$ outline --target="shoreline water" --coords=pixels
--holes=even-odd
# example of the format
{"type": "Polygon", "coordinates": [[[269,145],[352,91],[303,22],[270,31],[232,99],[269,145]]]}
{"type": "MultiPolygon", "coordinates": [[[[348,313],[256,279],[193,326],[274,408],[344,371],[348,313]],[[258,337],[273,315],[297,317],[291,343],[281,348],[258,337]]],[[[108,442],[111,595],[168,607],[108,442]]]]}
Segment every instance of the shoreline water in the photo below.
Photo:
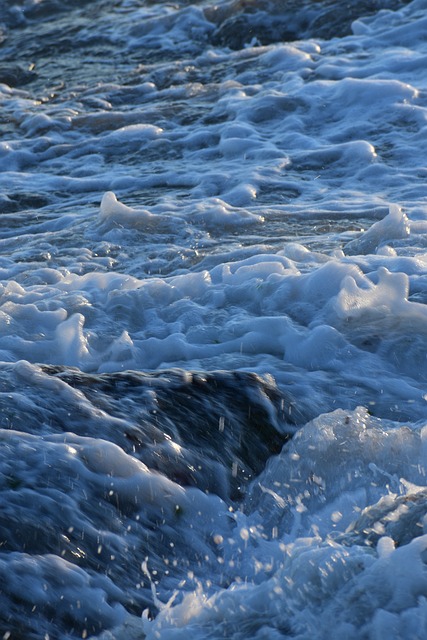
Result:
{"type": "Polygon", "coordinates": [[[281,638],[411,638],[426,636],[425,514],[427,335],[427,224],[424,149],[427,115],[425,0],[338,4],[285,2],[185,2],[25,0],[1,6],[0,137],[0,519],[0,635],[11,640],[97,638],[104,640],[203,638],[274,640],[281,638]]]}

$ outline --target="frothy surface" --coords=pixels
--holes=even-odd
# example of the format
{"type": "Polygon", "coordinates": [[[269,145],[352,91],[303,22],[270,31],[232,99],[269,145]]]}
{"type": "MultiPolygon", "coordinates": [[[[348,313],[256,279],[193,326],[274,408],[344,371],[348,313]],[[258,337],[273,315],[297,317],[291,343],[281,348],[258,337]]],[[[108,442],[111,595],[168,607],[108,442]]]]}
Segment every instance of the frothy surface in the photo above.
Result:
{"type": "Polygon", "coordinates": [[[0,92],[2,135],[0,142],[0,478],[4,509],[0,521],[0,570],[3,588],[0,631],[4,638],[185,638],[190,631],[196,638],[412,638],[425,636],[425,434],[427,410],[427,279],[424,135],[426,128],[426,0],[362,2],[346,10],[335,2],[180,2],[168,4],[135,0],[83,2],[41,0],[0,7],[0,92]]]}

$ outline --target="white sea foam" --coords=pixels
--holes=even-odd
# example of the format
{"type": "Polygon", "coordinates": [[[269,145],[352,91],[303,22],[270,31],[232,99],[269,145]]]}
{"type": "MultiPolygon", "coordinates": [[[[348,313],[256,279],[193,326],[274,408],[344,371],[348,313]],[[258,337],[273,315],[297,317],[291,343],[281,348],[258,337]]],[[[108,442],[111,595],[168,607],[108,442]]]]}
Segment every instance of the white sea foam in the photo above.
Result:
{"type": "MultiPolygon", "coordinates": [[[[269,23],[266,3],[224,2],[215,7],[126,1],[91,18],[90,6],[62,9],[77,12],[72,41],[61,38],[52,3],[43,0],[0,11],[5,26],[4,57],[36,61],[33,81],[16,87],[0,84],[3,133],[0,150],[0,396],[2,411],[0,460],[5,516],[0,522],[0,571],[6,592],[0,608],[0,635],[18,631],[23,636],[126,638],[280,638],[413,638],[427,635],[425,560],[426,532],[427,229],[425,147],[426,119],[426,1],[418,0],[355,20],[348,36],[260,44],[261,32],[236,50],[215,42],[220,30],[269,23]],[[297,432],[241,490],[242,499],[229,500],[229,478],[238,478],[238,461],[205,458],[203,450],[232,428],[222,414],[214,432],[186,433],[196,450],[184,451],[187,444],[176,426],[159,422],[162,406],[155,388],[140,393],[119,372],[179,369],[202,372],[198,384],[211,404],[229,400],[202,380],[204,371],[254,372],[272,382],[271,393],[284,400],[282,412],[298,416],[285,433],[297,432]],[[50,72],[52,46],[65,48],[50,72]],[[19,28],[30,38],[18,45],[19,28]],[[85,52],[101,41],[93,57],[85,52]]],[[[254,420],[261,431],[269,421],[285,437],[267,391],[256,388],[264,414],[254,420]]],[[[176,404],[177,420],[197,402],[186,394],[187,408],[176,404]]],[[[229,393],[240,395],[239,381],[229,393]]],[[[198,406],[203,418],[210,405],[198,406]]]]}
{"type": "Polygon", "coordinates": [[[113,192],[106,192],[103,196],[100,209],[100,222],[112,226],[122,226],[137,229],[151,230],[155,231],[168,229],[172,232],[176,227],[178,223],[169,216],[156,215],[146,210],[137,209],[133,209],[118,201],[113,192]]]}

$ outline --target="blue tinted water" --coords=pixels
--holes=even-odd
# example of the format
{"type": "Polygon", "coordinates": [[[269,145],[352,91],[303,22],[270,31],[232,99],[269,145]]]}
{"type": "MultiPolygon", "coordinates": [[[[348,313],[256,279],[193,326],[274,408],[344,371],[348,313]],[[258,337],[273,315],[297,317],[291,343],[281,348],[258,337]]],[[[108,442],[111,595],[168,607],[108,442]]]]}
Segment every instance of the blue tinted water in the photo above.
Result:
{"type": "Polygon", "coordinates": [[[9,4],[1,9],[0,138],[0,570],[1,574],[0,635],[5,638],[180,638],[192,633],[195,638],[415,638],[427,634],[425,555],[427,382],[427,233],[425,140],[427,105],[425,0],[349,4],[280,1],[159,3],[134,0],[61,3],[44,0],[9,4]]]}

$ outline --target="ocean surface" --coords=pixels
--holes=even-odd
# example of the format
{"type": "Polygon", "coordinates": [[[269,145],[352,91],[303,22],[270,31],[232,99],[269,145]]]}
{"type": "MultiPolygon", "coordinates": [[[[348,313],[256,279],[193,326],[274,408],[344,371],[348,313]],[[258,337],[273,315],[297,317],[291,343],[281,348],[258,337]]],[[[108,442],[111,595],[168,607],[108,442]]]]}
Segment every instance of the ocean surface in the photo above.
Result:
{"type": "Polygon", "coordinates": [[[2,0],[0,10],[0,640],[217,640],[411,640],[427,638],[427,0],[239,0],[158,2],[153,0],[2,0]]]}

